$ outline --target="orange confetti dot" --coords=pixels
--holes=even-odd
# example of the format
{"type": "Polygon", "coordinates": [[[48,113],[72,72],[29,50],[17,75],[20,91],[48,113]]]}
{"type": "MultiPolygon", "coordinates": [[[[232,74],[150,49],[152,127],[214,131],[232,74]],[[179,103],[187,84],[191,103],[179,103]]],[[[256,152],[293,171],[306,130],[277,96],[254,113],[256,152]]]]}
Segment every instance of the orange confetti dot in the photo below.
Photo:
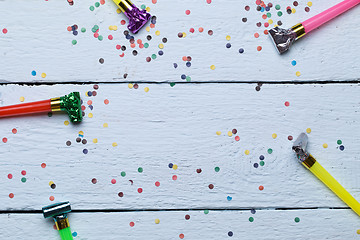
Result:
{"type": "Polygon", "coordinates": [[[90,100],[88,100],[87,103],[88,105],[92,105],[92,101],[90,100]]]}
{"type": "Polygon", "coordinates": [[[267,35],[268,35],[268,30],[264,30],[264,34],[267,35]]]}
{"type": "Polygon", "coordinates": [[[105,105],[109,104],[109,100],[107,99],[105,99],[104,102],[104,104],[107,104],[105,105]]]}
{"type": "Polygon", "coordinates": [[[185,56],[183,56],[182,59],[183,61],[187,61],[187,57],[185,56]]]}
{"type": "Polygon", "coordinates": [[[260,47],[259,45],[257,48],[257,51],[261,51],[262,49],[261,45],[260,47]]]}
{"type": "Polygon", "coordinates": [[[141,38],[140,40],[139,38],[137,41],[138,44],[141,44],[142,42],[141,38]]]}
{"type": "Polygon", "coordinates": [[[260,192],[261,191],[265,189],[264,188],[261,184],[259,187],[260,192]]]}
{"type": "Polygon", "coordinates": [[[184,234],[179,234],[179,238],[182,239],[184,238],[184,234]]]}
{"type": "Polygon", "coordinates": [[[256,38],[260,37],[259,36],[259,33],[255,33],[254,36],[256,38]]]}
{"type": "Polygon", "coordinates": [[[264,13],[262,16],[263,19],[266,19],[267,17],[266,13],[265,15],[264,13]]]}
{"type": "Polygon", "coordinates": [[[205,30],[201,27],[197,30],[199,30],[199,32],[203,32],[205,30]]]}
{"type": "Polygon", "coordinates": [[[154,28],[156,26],[154,24],[150,24],[150,28],[154,28]]]}
{"type": "Polygon", "coordinates": [[[50,201],[54,201],[55,199],[55,197],[54,196],[50,196],[49,199],[50,201]]]}
{"type": "Polygon", "coordinates": [[[136,44],[134,43],[133,42],[130,46],[132,47],[130,48],[135,48],[136,44]]]}

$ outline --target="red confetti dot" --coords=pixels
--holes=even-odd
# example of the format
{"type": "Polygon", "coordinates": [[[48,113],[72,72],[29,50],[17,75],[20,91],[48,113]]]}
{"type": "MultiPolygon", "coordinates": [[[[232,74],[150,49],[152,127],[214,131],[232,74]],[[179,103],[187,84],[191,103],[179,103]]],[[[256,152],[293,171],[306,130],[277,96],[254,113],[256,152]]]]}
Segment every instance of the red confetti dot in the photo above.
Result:
{"type": "Polygon", "coordinates": [[[256,0],[256,5],[260,5],[261,3],[261,1],[260,0],[256,0]]]}
{"type": "Polygon", "coordinates": [[[190,219],[190,215],[185,215],[185,219],[188,220],[190,219]]]}
{"type": "Polygon", "coordinates": [[[81,108],[83,112],[86,108],[83,104],[81,107],[81,108]]]}
{"type": "Polygon", "coordinates": [[[143,189],[142,188],[138,188],[137,192],[138,190],[138,193],[142,193],[143,191],[143,189]]]}
{"type": "Polygon", "coordinates": [[[123,53],[118,56],[123,57],[124,57],[124,53],[123,53]]]}
{"type": "Polygon", "coordinates": [[[289,142],[290,141],[294,140],[293,139],[293,138],[290,134],[288,137],[289,142]]]}
{"type": "Polygon", "coordinates": [[[268,30],[264,30],[264,34],[267,35],[268,35],[268,30]]]}
{"type": "Polygon", "coordinates": [[[116,49],[119,50],[121,49],[121,45],[116,45],[116,49]]]}
{"type": "Polygon", "coordinates": [[[2,139],[3,143],[7,143],[8,139],[5,137],[2,139]]]}
{"type": "Polygon", "coordinates": [[[111,40],[113,40],[113,36],[112,35],[108,35],[108,39],[111,40]]]}
{"type": "Polygon", "coordinates": [[[8,174],[8,179],[12,179],[13,177],[13,175],[12,174],[8,174]]]}
{"type": "Polygon", "coordinates": [[[156,181],[155,184],[156,187],[159,187],[160,186],[160,182],[158,181],[156,181]]]}
{"type": "Polygon", "coordinates": [[[131,222],[129,223],[130,227],[134,227],[135,223],[133,222],[131,222]]]}
{"type": "Polygon", "coordinates": [[[105,4],[105,0],[100,0],[100,4],[103,5],[105,4]]]}
{"type": "Polygon", "coordinates": [[[112,179],[111,182],[113,184],[117,183],[116,182],[116,179],[112,179]]]}
{"type": "Polygon", "coordinates": [[[12,131],[13,134],[16,134],[17,133],[17,129],[15,128],[13,128],[12,131]]]}
{"type": "Polygon", "coordinates": [[[255,33],[254,36],[256,38],[260,37],[259,36],[259,33],[255,33]]]}
{"type": "Polygon", "coordinates": [[[185,12],[187,16],[188,15],[190,14],[190,10],[186,10],[185,12]]]}
{"type": "Polygon", "coordinates": [[[24,169],[23,171],[22,169],[21,174],[25,176],[26,175],[26,171],[24,169]]]}
{"type": "Polygon", "coordinates": [[[14,194],[12,193],[10,193],[9,196],[9,198],[14,198],[14,194]]]}
{"type": "Polygon", "coordinates": [[[190,28],[189,32],[190,31],[192,33],[194,33],[195,29],[194,31],[194,28],[190,28]]]}
{"type": "Polygon", "coordinates": [[[179,234],[179,238],[182,239],[184,238],[184,234],[179,234]]]}
{"type": "Polygon", "coordinates": [[[5,35],[8,31],[5,27],[2,31],[5,35]]]}
{"type": "Polygon", "coordinates": [[[43,168],[47,167],[46,166],[46,163],[42,163],[41,166],[43,168]]]}
{"type": "Polygon", "coordinates": [[[98,183],[97,182],[97,179],[95,178],[94,178],[90,181],[94,184],[98,183]]]}
{"type": "Polygon", "coordinates": [[[208,188],[209,186],[209,189],[213,189],[214,187],[214,185],[213,184],[209,184],[208,188]]]}
{"type": "Polygon", "coordinates": [[[269,27],[269,23],[267,22],[265,22],[264,25],[265,27],[269,27]]]}
{"type": "Polygon", "coordinates": [[[123,197],[124,195],[124,193],[123,192],[119,192],[118,195],[119,197],[123,197]]]}
{"type": "Polygon", "coordinates": [[[109,104],[109,100],[107,99],[105,99],[104,102],[104,104],[107,104],[105,105],[109,104]]]}
{"type": "Polygon", "coordinates": [[[207,0],[205,1],[209,4],[211,4],[212,0],[207,0]]]}
{"type": "Polygon", "coordinates": [[[261,51],[262,49],[261,45],[260,47],[259,45],[257,48],[257,51],[261,51]]]}
{"type": "Polygon", "coordinates": [[[94,34],[95,39],[96,37],[97,39],[99,35],[96,31],[94,34]]]}
{"type": "Polygon", "coordinates": [[[266,19],[267,17],[266,13],[265,15],[264,13],[262,16],[263,19],[266,19]]]}
{"type": "Polygon", "coordinates": [[[201,173],[202,171],[200,168],[196,170],[197,173],[201,173]]]}
{"type": "Polygon", "coordinates": [[[239,135],[238,137],[237,135],[235,138],[236,141],[239,141],[240,139],[239,135]]]}
{"type": "Polygon", "coordinates": [[[286,107],[287,107],[291,104],[287,101],[284,103],[286,107]]]}
{"type": "Polygon", "coordinates": [[[55,197],[54,196],[50,196],[49,199],[50,201],[54,201],[55,197]]]}
{"type": "Polygon", "coordinates": [[[155,4],[157,3],[157,0],[152,0],[152,3],[155,4]]]}
{"type": "Polygon", "coordinates": [[[260,192],[261,191],[265,189],[264,188],[261,184],[259,187],[260,192]]]}
{"type": "Polygon", "coordinates": [[[126,23],[125,19],[124,21],[123,19],[121,22],[121,25],[125,25],[126,23]]]}

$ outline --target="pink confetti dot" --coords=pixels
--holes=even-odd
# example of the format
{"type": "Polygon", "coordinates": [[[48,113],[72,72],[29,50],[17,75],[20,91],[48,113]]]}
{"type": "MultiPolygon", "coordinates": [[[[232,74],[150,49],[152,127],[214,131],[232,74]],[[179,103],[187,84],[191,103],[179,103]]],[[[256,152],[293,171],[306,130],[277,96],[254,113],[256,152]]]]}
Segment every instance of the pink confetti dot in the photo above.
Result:
{"type": "Polygon", "coordinates": [[[98,38],[99,34],[100,33],[95,32],[94,35],[95,38],[98,38]]]}
{"type": "Polygon", "coordinates": [[[135,223],[133,222],[131,222],[129,223],[130,227],[134,227],[135,223]]]}
{"type": "Polygon", "coordinates": [[[212,0],[206,0],[207,4],[211,4],[212,0]]]}
{"type": "Polygon", "coordinates": [[[291,105],[290,104],[287,100],[285,103],[286,108],[287,107],[291,105]]]}
{"type": "Polygon", "coordinates": [[[111,40],[113,40],[113,36],[112,35],[108,35],[108,39],[111,40]]]}
{"type": "Polygon", "coordinates": [[[111,182],[113,184],[117,183],[116,182],[116,179],[112,179],[111,182]]]}
{"type": "Polygon", "coordinates": [[[7,143],[8,139],[5,137],[2,139],[3,143],[7,143]]]}
{"type": "Polygon", "coordinates": [[[8,179],[12,179],[13,177],[13,175],[12,174],[8,174],[8,179]]]}
{"type": "Polygon", "coordinates": [[[195,29],[194,31],[194,28],[190,28],[189,32],[194,33],[195,29]]]}
{"type": "Polygon", "coordinates": [[[155,4],[157,3],[157,0],[152,0],[152,3],[155,4]]]}
{"type": "Polygon", "coordinates": [[[236,141],[239,141],[240,139],[239,135],[238,137],[237,135],[235,138],[236,141]]]}
{"type": "Polygon", "coordinates": [[[42,168],[46,168],[46,163],[42,163],[41,166],[42,168]]]}
{"type": "Polygon", "coordinates": [[[104,104],[108,105],[109,104],[109,100],[107,99],[105,99],[104,102],[104,104]]]}
{"type": "Polygon", "coordinates": [[[184,234],[179,234],[179,238],[182,239],[184,238],[184,234]]]}
{"type": "Polygon", "coordinates": [[[16,134],[17,133],[17,129],[15,128],[13,128],[12,131],[13,134],[16,134]]]}
{"type": "Polygon", "coordinates": [[[5,27],[2,31],[5,35],[8,31],[5,27]]]}
{"type": "Polygon", "coordinates": [[[155,184],[156,187],[159,187],[160,186],[160,182],[158,181],[156,181],[155,184]]]}
{"type": "Polygon", "coordinates": [[[124,53],[123,53],[118,56],[123,57],[124,57],[124,53]]]}
{"type": "Polygon", "coordinates": [[[141,49],[145,47],[144,46],[143,44],[139,44],[139,48],[141,49]]]}
{"type": "Polygon", "coordinates": [[[117,44],[119,45],[116,45],[116,49],[119,50],[121,49],[121,45],[117,44]]]}
{"type": "Polygon", "coordinates": [[[49,199],[50,201],[54,201],[55,199],[55,197],[54,196],[50,196],[49,199]]]}
{"type": "Polygon", "coordinates": [[[24,177],[26,175],[26,171],[24,170],[22,170],[21,173],[24,177]]]}
{"type": "Polygon", "coordinates": [[[100,0],[100,4],[103,5],[105,4],[105,0],[100,0]]]}
{"type": "Polygon", "coordinates": [[[142,188],[138,188],[137,192],[138,190],[138,193],[142,193],[143,191],[143,189],[142,188]]]}
{"type": "Polygon", "coordinates": [[[265,22],[264,25],[265,27],[269,27],[269,23],[267,22],[265,22]]]}
{"type": "Polygon", "coordinates": [[[186,15],[190,15],[191,11],[190,13],[190,10],[187,10],[185,11],[186,15]]]}
{"type": "Polygon", "coordinates": [[[14,194],[12,193],[10,193],[9,196],[9,198],[12,198],[10,199],[14,198],[14,194]]]}
{"type": "Polygon", "coordinates": [[[172,180],[175,180],[173,181],[177,180],[177,176],[175,175],[173,175],[172,178],[172,180]]]}

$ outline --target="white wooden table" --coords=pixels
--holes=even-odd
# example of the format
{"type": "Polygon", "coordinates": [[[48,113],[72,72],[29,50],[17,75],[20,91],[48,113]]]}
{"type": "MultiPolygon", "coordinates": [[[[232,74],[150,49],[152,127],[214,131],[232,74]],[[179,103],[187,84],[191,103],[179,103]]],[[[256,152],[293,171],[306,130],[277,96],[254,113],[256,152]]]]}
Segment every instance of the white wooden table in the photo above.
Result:
{"type": "Polygon", "coordinates": [[[355,198],[360,199],[359,151],[360,105],[360,47],[359,43],[360,7],[355,8],[297,42],[287,54],[279,56],[264,31],[281,21],[284,27],[289,27],[339,2],[322,0],[314,1],[309,12],[304,11],[308,1],[299,1],[296,8],[292,2],[273,1],[271,11],[257,12],[255,0],[213,0],[209,5],[205,0],[159,1],[155,4],[150,0],[134,1],[139,7],[143,4],[157,20],[153,29],[147,25],[136,36],[134,49],[124,34],[127,26],[120,23],[126,16],[116,13],[116,6],[109,0],[97,7],[95,2],[74,0],[73,7],[65,0],[29,1],[3,0],[0,4],[0,106],[40,100],[80,91],[86,116],[80,125],[72,125],[65,114],[41,114],[0,120],[0,239],[60,239],[51,220],[42,218],[41,207],[60,201],[70,201],[74,212],[68,215],[75,239],[291,239],[359,239],[359,218],[312,174],[299,164],[291,150],[292,143],[301,132],[309,132],[309,150],[317,159],[355,198]],[[93,37],[97,25],[103,40],[93,37]],[[66,28],[78,25],[77,36],[66,28]],[[296,14],[287,14],[286,6],[296,9],[296,14]],[[278,3],[283,14],[280,18],[275,8],[278,3]],[[263,25],[270,19],[274,22],[267,28],[263,25]],[[271,18],[262,19],[265,13],[271,13],[271,18]],[[178,33],[186,33],[186,37],[179,38],[178,33]],[[145,46],[140,48],[137,39],[145,46]]]}

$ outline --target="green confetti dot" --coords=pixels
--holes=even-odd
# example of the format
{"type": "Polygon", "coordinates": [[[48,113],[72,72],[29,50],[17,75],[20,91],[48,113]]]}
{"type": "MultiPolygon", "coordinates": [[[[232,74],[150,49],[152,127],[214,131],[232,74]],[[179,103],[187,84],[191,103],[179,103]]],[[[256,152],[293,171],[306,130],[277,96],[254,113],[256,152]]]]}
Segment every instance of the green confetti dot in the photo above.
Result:
{"type": "Polygon", "coordinates": [[[337,144],[340,145],[342,144],[342,140],[337,140],[337,144]]]}
{"type": "Polygon", "coordinates": [[[94,6],[91,6],[89,7],[90,11],[94,11],[95,7],[94,9],[94,6]]]}
{"type": "Polygon", "coordinates": [[[265,162],[264,161],[260,161],[260,165],[263,166],[265,165],[265,162]]]}
{"type": "Polygon", "coordinates": [[[25,177],[22,177],[21,180],[24,184],[27,180],[25,177]]]}
{"type": "Polygon", "coordinates": [[[271,18],[271,13],[267,13],[267,17],[270,18],[271,18]]]}
{"type": "Polygon", "coordinates": [[[72,40],[72,44],[75,45],[77,44],[77,40],[72,40]]]}
{"type": "Polygon", "coordinates": [[[215,172],[219,172],[220,170],[220,168],[219,167],[215,167],[215,172]]]}
{"type": "Polygon", "coordinates": [[[293,220],[297,223],[300,222],[300,218],[298,217],[297,217],[293,220]]]}
{"type": "Polygon", "coordinates": [[[272,154],[273,150],[270,148],[266,151],[270,154],[272,154]]]}
{"type": "Polygon", "coordinates": [[[280,17],[284,14],[280,11],[276,13],[278,14],[277,15],[280,17]]]}
{"type": "Polygon", "coordinates": [[[81,31],[82,33],[86,32],[86,28],[82,27],[84,28],[81,28],[81,31]]]}
{"type": "Polygon", "coordinates": [[[249,217],[249,221],[252,222],[254,221],[254,218],[253,217],[249,217]]]}
{"type": "Polygon", "coordinates": [[[142,4],[141,7],[141,9],[144,9],[142,10],[146,9],[146,5],[142,4]]]}
{"type": "Polygon", "coordinates": [[[204,214],[208,214],[209,212],[209,210],[204,210],[204,214]]]}
{"type": "Polygon", "coordinates": [[[143,172],[143,168],[141,167],[139,167],[138,170],[139,173],[142,173],[143,172]]]}
{"type": "Polygon", "coordinates": [[[186,76],[186,81],[190,82],[191,81],[191,77],[190,76],[186,76]]]}
{"type": "Polygon", "coordinates": [[[99,7],[100,5],[99,1],[98,3],[97,1],[95,4],[95,7],[99,7]]]}
{"type": "Polygon", "coordinates": [[[173,87],[177,84],[175,83],[170,83],[170,86],[173,87]]]}
{"type": "Polygon", "coordinates": [[[126,176],[126,172],[122,171],[121,174],[122,177],[125,177],[126,176]]]}
{"type": "Polygon", "coordinates": [[[151,55],[152,59],[156,59],[157,58],[156,54],[152,54],[152,57],[151,55]]]}
{"type": "Polygon", "coordinates": [[[103,36],[101,35],[99,35],[98,38],[99,41],[102,41],[103,40],[103,36]]]}
{"type": "Polygon", "coordinates": [[[281,8],[280,5],[276,5],[275,8],[277,10],[279,10],[281,8]]]}
{"type": "Polygon", "coordinates": [[[147,44],[146,42],[144,45],[145,48],[148,48],[149,46],[148,42],[147,44]]]}
{"type": "Polygon", "coordinates": [[[92,27],[96,30],[95,31],[99,29],[99,26],[98,25],[94,25],[94,27],[92,27]]]}

